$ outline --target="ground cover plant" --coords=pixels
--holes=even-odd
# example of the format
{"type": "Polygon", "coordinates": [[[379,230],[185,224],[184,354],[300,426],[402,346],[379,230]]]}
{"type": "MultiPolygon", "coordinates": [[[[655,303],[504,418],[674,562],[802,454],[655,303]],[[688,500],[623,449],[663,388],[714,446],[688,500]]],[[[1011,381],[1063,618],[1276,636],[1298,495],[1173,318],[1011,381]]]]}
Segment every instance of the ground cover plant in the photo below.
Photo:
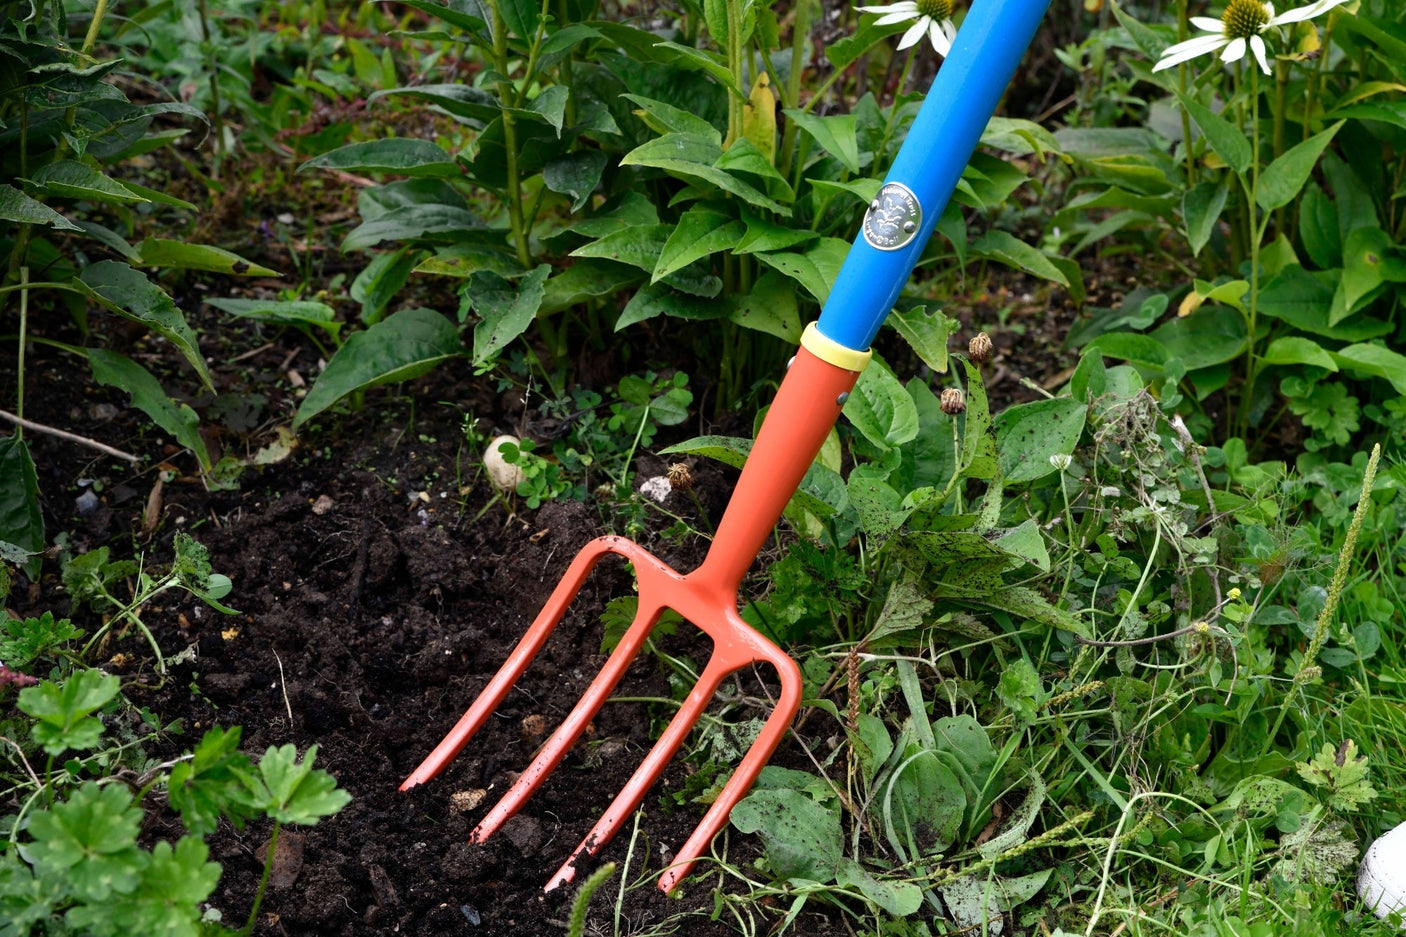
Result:
{"type": "Polygon", "coordinates": [[[611,530],[640,540],[681,570],[698,563],[800,327],[814,316],[964,9],[807,3],[473,2],[90,4],[11,4],[0,32],[0,246],[5,250],[0,409],[20,429],[0,442],[0,932],[316,934],[1394,934],[1356,901],[1351,879],[1364,845],[1403,817],[1406,378],[1400,291],[1405,13],[1383,0],[1298,6],[1065,3],[1052,12],[843,413],[746,586],[743,617],[797,657],[806,681],[802,717],[695,874],[668,898],[653,885],[771,711],[765,679],[730,681],[632,824],[570,890],[539,892],[679,706],[710,650],[685,621],[666,623],[556,776],[493,841],[469,845],[467,834],[581,692],[633,613],[630,569],[605,566],[493,722],[440,780],[405,794],[395,789],[485,684],[580,544],[611,530]]]}

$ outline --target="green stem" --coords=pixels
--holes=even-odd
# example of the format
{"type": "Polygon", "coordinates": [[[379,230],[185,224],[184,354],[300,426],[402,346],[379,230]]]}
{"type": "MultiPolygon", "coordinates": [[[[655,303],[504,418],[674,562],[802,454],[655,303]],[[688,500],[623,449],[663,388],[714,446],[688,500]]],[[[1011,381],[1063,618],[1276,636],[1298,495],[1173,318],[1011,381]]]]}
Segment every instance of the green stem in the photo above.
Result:
{"type": "Polygon", "coordinates": [[[524,225],[520,172],[518,164],[518,147],[515,118],[510,109],[519,106],[517,91],[508,77],[508,52],[506,24],[501,14],[498,0],[487,0],[492,20],[494,65],[500,76],[499,89],[502,102],[501,120],[503,124],[506,159],[506,181],[509,218],[519,263],[526,269],[532,266],[527,232],[524,225]]]}
{"type": "MultiPolygon", "coordinates": [[[[804,71],[805,45],[810,30],[812,5],[811,0],[799,0],[795,7],[795,18],[791,40],[791,68],[786,85],[777,89],[782,95],[783,108],[793,108],[798,105],[804,71]]],[[[784,175],[793,155],[798,127],[795,122],[787,120],[783,133],[780,153],[776,164],[784,175]]]]}
{"type": "Polygon", "coordinates": [[[210,70],[209,80],[211,93],[212,127],[215,139],[214,148],[215,159],[211,174],[213,178],[219,179],[221,161],[224,155],[223,127],[221,113],[221,104],[218,75],[218,62],[209,25],[208,0],[200,0],[198,7],[199,17],[203,38],[208,50],[207,66],[210,70]]]}
{"type": "Polygon", "coordinates": [[[248,937],[252,932],[257,920],[257,916],[266,892],[267,885],[269,881],[281,824],[275,820],[267,847],[265,862],[261,878],[248,919],[243,929],[239,932],[242,937],[248,937]]]}
{"type": "MultiPolygon", "coordinates": [[[[1186,167],[1188,190],[1196,184],[1196,167],[1192,147],[1192,134],[1189,114],[1185,108],[1181,108],[1181,120],[1186,167]]],[[[1177,32],[1179,42],[1184,41],[1189,37],[1188,0],[1176,0],[1177,32]]],[[[1183,96],[1187,95],[1189,67],[1185,62],[1178,66],[1178,83],[1180,92],[1183,96]]]]}
{"type": "MultiPolygon", "coordinates": [[[[29,266],[20,266],[20,302],[17,362],[16,413],[22,420],[24,416],[25,362],[26,353],[29,287],[29,266]]],[[[17,425],[15,430],[17,438],[23,438],[23,428],[17,425]]]]}
{"type": "Polygon", "coordinates": [[[1250,246],[1250,284],[1248,292],[1246,386],[1241,403],[1242,418],[1241,425],[1242,432],[1248,430],[1250,412],[1254,395],[1255,382],[1258,376],[1258,357],[1256,351],[1256,336],[1261,244],[1269,219],[1267,214],[1262,221],[1258,217],[1257,206],[1260,154],[1260,140],[1258,118],[1259,91],[1258,86],[1258,67],[1250,67],[1251,106],[1251,141],[1252,145],[1251,178],[1247,201],[1249,216],[1250,246]]]}
{"type": "Polygon", "coordinates": [[[744,99],[739,99],[737,93],[730,93],[728,99],[728,132],[724,147],[730,147],[732,143],[741,138],[744,132],[744,110],[746,88],[743,64],[742,20],[739,0],[726,0],[726,12],[728,33],[727,42],[727,51],[729,66],[735,85],[743,91],[744,99]]]}
{"type": "Polygon", "coordinates": [[[96,43],[100,28],[108,7],[108,0],[97,0],[92,19],[80,51],[85,55],[89,54],[96,43]]]}

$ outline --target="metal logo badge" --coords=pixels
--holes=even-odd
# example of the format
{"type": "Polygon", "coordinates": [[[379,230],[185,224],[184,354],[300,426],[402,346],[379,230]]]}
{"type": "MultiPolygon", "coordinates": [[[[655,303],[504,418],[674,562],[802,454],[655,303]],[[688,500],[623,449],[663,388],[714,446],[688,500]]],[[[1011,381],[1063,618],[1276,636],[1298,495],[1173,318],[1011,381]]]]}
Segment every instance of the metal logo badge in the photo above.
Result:
{"type": "Polygon", "coordinates": [[[922,223],[922,207],[913,192],[900,183],[890,182],[883,185],[876,197],[871,203],[863,221],[862,230],[865,240],[876,249],[890,251],[901,249],[907,245],[915,238],[922,223]]]}

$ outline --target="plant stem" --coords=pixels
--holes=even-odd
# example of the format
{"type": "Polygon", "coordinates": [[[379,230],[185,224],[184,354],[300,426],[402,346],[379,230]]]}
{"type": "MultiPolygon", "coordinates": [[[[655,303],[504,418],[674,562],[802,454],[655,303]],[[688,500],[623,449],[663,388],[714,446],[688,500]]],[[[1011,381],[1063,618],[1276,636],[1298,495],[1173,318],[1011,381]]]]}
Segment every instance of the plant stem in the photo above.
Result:
{"type": "MultiPolygon", "coordinates": [[[[783,108],[792,108],[798,106],[804,69],[805,47],[810,29],[813,3],[809,0],[799,0],[795,7],[795,17],[791,39],[791,68],[786,85],[778,91],[784,91],[782,99],[783,108]]],[[[787,120],[783,132],[781,146],[776,164],[784,176],[794,153],[796,136],[799,129],[794,121],[787,120]]]]}
{"type": "Polygon", "coordinates": [[[281,824],[275,820],[267,847],[265,862],[261,878],[248,919],[244,927],[239,933],[243,937],[247,937],[252,933],[266,890],[275,856],[275,852],[281,824]]]}
{"type": "Polygon", "coordinates": [[[725,0],[728,35],[727,40],[727,52],[729,69],[732,73],[734,83],[743,91],[744,99],[739,99],[736,93],[728,93],[728,134],[723,146],[725,150],[744,135],[744,114],[745,96],[747,88],[743,68],[742,20],[739,0],[725,0]]]}
{"type": "Polygon", "coordinates": [[[510,109],[519,106],[518,94],[508,76],[507,30],[497,0],[487,0],[492,20],[494,65],[500,76],[499,85],[506,160],[505,169],[509,218],[519,263],[526,269],[531,269],[531,260],[527,232],[524,225],[516,127],[516,119],[510,109]]]}
{"type": "Polygon", "coordinates": [[[1240,428],[1242,433],[1248,431],[1256,381],[1258,374],[1256,347],[1257,315],[1260,266],[1260,247],[1269,218],[1267,213],[1262,223],[1258,216],[1257,206],[1260,154],[1260,140],[1258,120],[1258,67],[1250,67],[1251,108],[1251,129],[1252,157],[1250,167],[1251,176],[1247,199],[1250,240],[1250,283],[1248,293],[1246,382],[1241,402],[1241,415],[1240,428]]]}
{"type": "MultiPolygon", "coordinates": [[[[20,304],[17,361],[16,416],[23,421],[24,409],[25,360],[26,353],[29,286],[29,266],[20,266],[20,304]]],[[[23,438],[23,423],[16,425],[16,438],[23,438]]]]}
{"type": "Polygon", "coordinates": [[[80,51],[85,55],[89,54],[96,43],[100,28],[108,7],[108,0],[97,0],[92,19],[80,51]]]}
{"type": "MultiPolygon", "coordinates": [[[[1196,169],[1192,146],[1191,124],[1188,111],[1183,107],[1180,113],[1183,137],[1183,146],[1186,160],[1187,188],[1189,189],[1196,184],[1196,169]]],[[[1179,42],[1186,41],[1189,31],[1188,12],[1188,0],[1176,0],[1177,33],[1179,42]]],[[[1187,93],[1187,78],[1190,67],[1185,63],[1178,65],[1178,83],[1180,92],[1184,97],[1187,93]]]]}

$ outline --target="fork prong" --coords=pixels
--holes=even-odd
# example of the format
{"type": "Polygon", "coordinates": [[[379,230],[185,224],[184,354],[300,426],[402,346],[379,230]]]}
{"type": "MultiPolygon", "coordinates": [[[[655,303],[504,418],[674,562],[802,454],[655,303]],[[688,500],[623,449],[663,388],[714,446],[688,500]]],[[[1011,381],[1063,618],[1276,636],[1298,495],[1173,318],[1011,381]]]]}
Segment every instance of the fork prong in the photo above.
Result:
{"type": "Polygon", "coordinates": [[[543,745],[531,763],[507,792],[474,829],[470,835],[470,842],[483,842],[520,809],[570,749],[610,695],[657,622],[664,607],[656,604],[645,605],[642,600],[635,617],[619,644],[606,660],[605,664],[565,720],[543,745]]]}
{"type": "Polygon", "coordinates": [[[584,855],[592,855],[609,843],[621,825],[636,810],[648,791],[659,778],[667,765],[712,699],[722,681],[732,670],[714,658],[710,659],[702,674],[661,736],[605,813],[543,890],[550,891],[573,880],[579,858],[584,855]]]}
{"type": "Polygon", "coordinates": [[[457,755],[480,728],[526,670],[559,622],[596,564],[607,553],[620,552],[621,537],[602,537],[588,543],[575,557],[535,619],[496,674],[446,736],[400,786],[403,791],[429,780],[442,771],[457,755]]]}

